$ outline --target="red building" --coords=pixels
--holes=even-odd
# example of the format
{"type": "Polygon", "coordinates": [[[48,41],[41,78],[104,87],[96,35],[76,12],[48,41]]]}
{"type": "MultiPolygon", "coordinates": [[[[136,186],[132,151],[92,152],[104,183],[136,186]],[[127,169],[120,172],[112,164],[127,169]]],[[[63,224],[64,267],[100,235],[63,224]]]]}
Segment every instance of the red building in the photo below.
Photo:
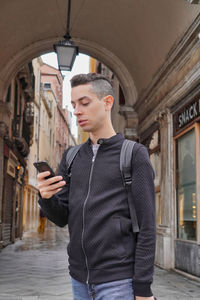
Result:
{"type": "Polygon", "coordinates": [[[54,141],[55,139],[54,148],[54,156],[55,158],[53,164],[53,168],[57,170],[57,168],[62,156],[63,151],[69,146],[69,136],[71,135],[68,123],[68,110],[62,108],[62,97],[63,81],[63,77],[60,71],[55,68],[50,66],[44,63],[41,67],[41,83],[43,84],[43,88],[46,89],[51,89],[53,92],[55,96],[57,103],[57,105],[55,117],[55,134],[54,141]]]}

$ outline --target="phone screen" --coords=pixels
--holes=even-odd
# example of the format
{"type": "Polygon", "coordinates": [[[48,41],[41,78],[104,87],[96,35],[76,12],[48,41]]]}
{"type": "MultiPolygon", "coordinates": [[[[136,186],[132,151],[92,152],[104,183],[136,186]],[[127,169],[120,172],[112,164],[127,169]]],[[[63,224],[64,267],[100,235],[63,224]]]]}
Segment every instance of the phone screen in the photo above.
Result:
{"type": "Polygon", "coordinates": [[[38,162],[34,162],[33,164],[38,171],[41,172],[49,171],[51,174],[49,176],[45,177],[46,179],[56,176],[54,172],[51,167],[50,167],[46,161],[40,161],[38,162]]]}

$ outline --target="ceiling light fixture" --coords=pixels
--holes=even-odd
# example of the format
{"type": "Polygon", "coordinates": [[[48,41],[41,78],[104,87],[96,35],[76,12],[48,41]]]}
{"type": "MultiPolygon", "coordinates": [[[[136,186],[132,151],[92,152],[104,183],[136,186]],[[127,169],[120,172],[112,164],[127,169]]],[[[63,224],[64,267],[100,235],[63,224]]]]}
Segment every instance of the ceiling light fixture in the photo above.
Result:
{"type": "Polygon", "coordinates": [[[70,22],[71,4],[71,0],[68,0],[68,7],[67,22],[66,33],[64,36],[64,40],[59,41],[57,44],[54,44],[54,49],[57,54],[58,64],[60,72],[61,71],[71,71],[72,68],[76,57],[78,54],[78,47],[71,41],[70,30],[70,22]]]}

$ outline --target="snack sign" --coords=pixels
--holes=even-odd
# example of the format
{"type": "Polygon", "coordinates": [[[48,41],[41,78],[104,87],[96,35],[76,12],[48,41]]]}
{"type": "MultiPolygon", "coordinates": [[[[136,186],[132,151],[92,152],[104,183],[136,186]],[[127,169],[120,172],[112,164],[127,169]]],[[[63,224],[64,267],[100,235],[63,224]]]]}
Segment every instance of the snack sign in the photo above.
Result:
{"type": "Polygon", "coordinates": [[[177,112],[175,116],[176,116],[176,131],[178,131],[179,130],[185,126],[190,123],[197,118],[200,117],[200,98],[197,99],[177,112]]]}

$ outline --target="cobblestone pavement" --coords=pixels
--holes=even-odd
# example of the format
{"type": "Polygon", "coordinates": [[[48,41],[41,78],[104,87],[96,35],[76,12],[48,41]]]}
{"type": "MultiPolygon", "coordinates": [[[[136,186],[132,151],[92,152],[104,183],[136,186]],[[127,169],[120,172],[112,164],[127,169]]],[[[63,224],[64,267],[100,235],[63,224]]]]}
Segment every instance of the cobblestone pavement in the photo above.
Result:
{"type": "MultiPolygon", "coordinates": [[[[67,259],[66,248],[68,237],[66,230],[54,227],[49,229],[43,234],[39,234],[35,232],[30,232],[25,234],[22,240],[8,246],[0,252],[0,300],[72,300],[72,296],[70,280],[67,270],[67,259]]],[[[154,293],[158,299],[165,300],[188,300],[192,299],[196,300],[200,300],[200,283],[186,278],[172,271],[167,271],[156,267],[153,288],[154,293]]]]}

